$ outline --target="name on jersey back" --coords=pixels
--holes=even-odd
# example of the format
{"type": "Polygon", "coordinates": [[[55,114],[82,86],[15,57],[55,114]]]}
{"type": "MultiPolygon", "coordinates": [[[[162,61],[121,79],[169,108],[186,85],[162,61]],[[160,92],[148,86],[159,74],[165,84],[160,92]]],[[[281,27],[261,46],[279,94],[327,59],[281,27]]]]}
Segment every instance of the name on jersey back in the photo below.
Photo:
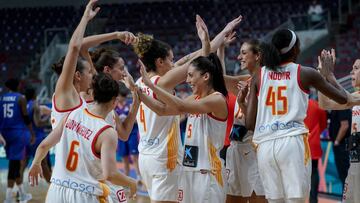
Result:
{"type": "Polygon", "coordinates": [[[72,131],[73,131],[78,135],[79,135],[87,140],[89,140],[91,135],[93,134],[93,131],[81,124],[81,122],[78,122],[74,120],[70,119],[68,119],[65,125],[65,129],[66,128],[72,131]]]}
{"type": "Polygon", "coordinates": [[[292,79],[290,77],[290,72],[288,71],[284,72],[269,72],[268,77],[271,80],[288,80],[292,79]]]}

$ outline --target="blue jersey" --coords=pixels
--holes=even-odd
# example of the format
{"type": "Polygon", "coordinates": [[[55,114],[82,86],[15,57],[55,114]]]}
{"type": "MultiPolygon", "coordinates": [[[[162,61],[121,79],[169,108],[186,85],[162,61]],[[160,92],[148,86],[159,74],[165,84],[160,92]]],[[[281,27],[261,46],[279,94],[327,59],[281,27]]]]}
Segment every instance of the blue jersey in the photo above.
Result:
{"type": "Polygon", "coordinates": [[[27,107],[27,111],[32,122],[32,126],[37,138],[41,138],[45,136],[44,128],[40,128],[35,125],[34,118],[34,104],[35,104],[34,100],[30,100],[29,102],[28,100],[27,107]]]}
{"type": "Polygon", "coordinates": [[[0,97],[0,125],[1,129],[24,129],[26,126],[24,122],[23,117],[21,110],[21,108],[18,102],[19,98],[23,95],[22,94],[14,92],[9,92],[11,93],[6,93],[1,96],[0,97]]]}

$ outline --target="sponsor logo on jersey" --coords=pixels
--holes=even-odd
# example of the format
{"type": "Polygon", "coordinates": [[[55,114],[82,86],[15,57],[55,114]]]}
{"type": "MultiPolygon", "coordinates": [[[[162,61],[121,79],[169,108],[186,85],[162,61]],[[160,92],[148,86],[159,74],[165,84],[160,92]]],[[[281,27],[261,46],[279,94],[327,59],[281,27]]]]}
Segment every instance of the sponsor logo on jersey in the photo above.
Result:
{"type": "Polygon", "coordinates": [[[69,178],[67,179],[60,179],[52,177],[51,179],[51,183],[52,183],[65,187],[69,188],[83,192],[90,193],[90,194],[94,194],[95,188],[95,186],[79,182],[77,180],[73,180],[69,178]]]}
{"type": "Polygon", "coordinates": [[[292,121],[286,122],[276,121],[276,122],[269,124],[264,124],[259,126],[258,129],[260,133],[269,132],[273,133],[278,131],[287,130],[294,128],[304,128],[304,124],[300,122],[296,121],[292,121]]]}
{"type": "Polygon", "coordinates": [[[151,139],[151,138],[149,139],[145,137],[144,137],[140,139],[140,143],[143,145],[148,146],[153,146],[158,145],[160,141],[159,138],[155,138],[151,139]]]}
{"type": "Polygon", "coordinates": [[[123,189],[121,189],[117,191],[116,194],[117,198],[119,202],[125,202],[126,200],[126,198],[125,193],[123,189]]]}

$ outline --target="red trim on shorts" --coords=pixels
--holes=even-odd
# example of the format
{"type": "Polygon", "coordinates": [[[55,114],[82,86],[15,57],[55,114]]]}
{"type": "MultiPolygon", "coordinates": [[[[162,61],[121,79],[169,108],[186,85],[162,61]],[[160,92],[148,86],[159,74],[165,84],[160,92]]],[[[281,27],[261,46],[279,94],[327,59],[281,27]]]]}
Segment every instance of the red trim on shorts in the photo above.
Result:
{"type": "Polygon", "coordinates": [[[112,127],[111,125],[106,125],[97,132],[91,144],[91,148],[92,152],[94,155],[96,157],[100,159],[101,158],[100,154],[96,153],[95,146],[97,140],[100,134],[105,130],[109,128],[113,128],[112,127]]]}
{"type": "Polygon", "coordinates": [[[262,74],[261,75],[262,71],[262,68],[260,68],[259,75],[259,82],[260,80],[258,90],[256,93],[256,94],[258,98],[261,89],[262,81],[262,76],[261,78],[262,74]]]}
{"type": "Polygon", "coordinates": [[[297,82],[300,88],[304,93],[309,94],[310,92],[310,90],[306,90],[303,86],[301,82],[300,74],[301,70],[301,66],[299,63],[297,71],[297,82]]]}
{"type": "MultiPolygon", "coordinates": [[[[159,76],[155,79],[154,84],[157,85],[158,81],[160,78],[160,76],[159,76]]],[[[153,98],[156,99],[157,99],[157,97],[155,93],[154,92],[153,90],[153,98]]]]}
{"type": "Polygon", "coordinates": [[[79,96],[80,102],[80,104],[75,107],[68,109],[64,110],[60,110],[56,107],[56,103],[55,96],[54,94],[53,99],[54,107],[57,112],[62,113],[69,112],[74,110],[82,106],[83,102],[82,98],[79,96]]]}

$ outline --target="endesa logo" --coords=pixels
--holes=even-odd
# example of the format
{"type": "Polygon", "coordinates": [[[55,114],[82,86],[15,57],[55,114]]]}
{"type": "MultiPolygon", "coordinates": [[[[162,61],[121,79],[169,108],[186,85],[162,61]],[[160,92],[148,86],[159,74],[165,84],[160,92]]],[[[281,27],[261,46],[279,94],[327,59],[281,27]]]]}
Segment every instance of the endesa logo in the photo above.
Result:
{"type": "Polygon", "coordinates": [[[277,121],[271,124],[265,124],[261,125],[258,127],[258,131],[261,133],[268,132],[272,133],[277,131],[286,130],[293,128],[301,128],[305,126],[301,123],[296,121],[283,122],[277,121]]]}
{"type": "Polygon", "coordinates": [[[148,146],[153,146],[158,145],[160,141],[159,138],[152,138],[154,139],[143,137],[145,138],[141,138],[140,141],[141,144],[150,147],[148,146]]]}

